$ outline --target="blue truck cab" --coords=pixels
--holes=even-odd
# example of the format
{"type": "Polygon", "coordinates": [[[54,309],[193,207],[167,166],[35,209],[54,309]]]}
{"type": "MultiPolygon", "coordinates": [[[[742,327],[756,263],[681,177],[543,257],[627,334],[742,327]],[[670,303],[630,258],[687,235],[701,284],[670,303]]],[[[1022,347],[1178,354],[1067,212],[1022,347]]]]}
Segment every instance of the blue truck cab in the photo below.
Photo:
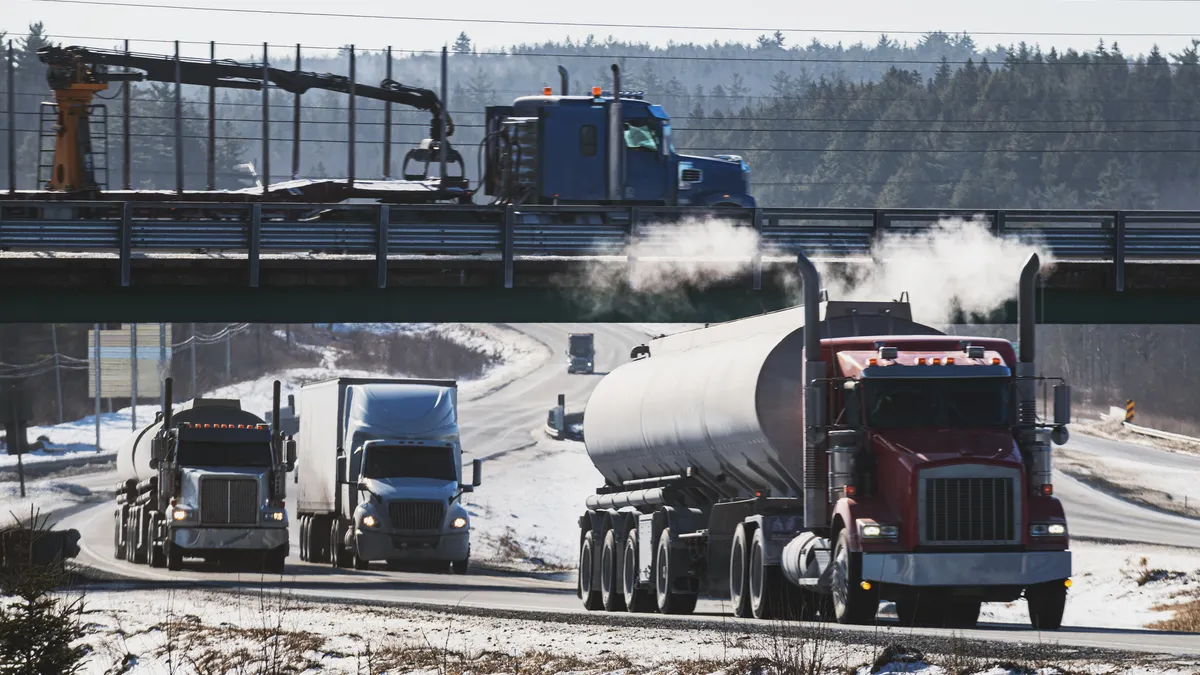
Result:
{"type": "Polygon", "coordinates": [[[756,204],[749,192],[749,166],[738,156],[697,157],[677,154],[672,141],[670,118],[661,106],[646,102],[639,93],[622,92],[617,99],[595,88],[591,96],[545,95],[517,98],[511,106],[488,106],[485,144],[487,151],[485,193],[506,202],[532,204],[633,204],[679,206],[732,206],[752,208],[756,204]]]}

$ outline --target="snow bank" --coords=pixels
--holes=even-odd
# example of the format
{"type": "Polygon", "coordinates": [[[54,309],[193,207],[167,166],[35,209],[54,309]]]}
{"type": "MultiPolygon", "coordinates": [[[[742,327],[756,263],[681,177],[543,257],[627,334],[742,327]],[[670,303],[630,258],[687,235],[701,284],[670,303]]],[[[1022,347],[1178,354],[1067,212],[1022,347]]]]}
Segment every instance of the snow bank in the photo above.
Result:
{"type": "Polygon", "coordinates": [[[685,323],[672,324],[670,323],[631,323],[626,325],[632,328],[643,332],[650,337],[656,337],[660,335],[668,335],[694,329],[705,327],[705,324],[685,323]]]}

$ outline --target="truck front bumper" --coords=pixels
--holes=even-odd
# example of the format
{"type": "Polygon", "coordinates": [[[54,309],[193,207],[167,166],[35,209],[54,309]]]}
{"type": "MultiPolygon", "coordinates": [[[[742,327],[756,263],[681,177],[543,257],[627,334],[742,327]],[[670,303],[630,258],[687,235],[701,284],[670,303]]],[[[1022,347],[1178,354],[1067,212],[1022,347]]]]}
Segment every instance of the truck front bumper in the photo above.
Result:
{"type": "Polygon", "coordinates": [[[1035,552],[1000,552],[914,553],[863,553],[862,558],[862,580],[905,586],[937,587],[1026,586],[1065,579],[1071,576],[1071,551],[1039,551],[1035,552]]]}
{"type": "Polygon", "coordinates": [[[288,530],[282,527],[264,528],[238,528],[232,527],[224,528],[202,527],[172,527],[171,540],[173,544],[185,549],[202,550],[271,550],[288,546],[288,530]]]}
{"type": "Polygon", "coordinates": [[[355,532],[355,553],[358,557],[369,561],[388,560],[417,561],[454,561],[467,559],[469,554],[469,532],[446,534],[420,535],[408,535],[366,531],[360,529],[355,532]]]}

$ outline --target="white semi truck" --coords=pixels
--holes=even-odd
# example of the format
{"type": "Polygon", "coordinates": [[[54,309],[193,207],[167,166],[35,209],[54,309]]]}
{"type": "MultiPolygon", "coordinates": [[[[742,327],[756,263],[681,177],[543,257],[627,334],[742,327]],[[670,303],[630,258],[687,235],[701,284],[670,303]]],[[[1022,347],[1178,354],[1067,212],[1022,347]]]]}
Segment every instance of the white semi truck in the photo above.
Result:
{"type": "MultiPolygon", "coordinates": [[[[289,547],[287,514],[285,508],[286,474],[295,458],[295,444],[254,414],[242,409],[238,399],[197,399],[172,407],[172,379],[165,382],[167,406],[161,415],[122,445],[117,457],[118,484],[114,517],[114,557],[178,571],[186,558],[202,558],[224,564],[238,562],[260,564],[268,571],[282,574],[289,547]]],[[[279,381],[274,382],[274,419],[279,420],[279,381]]]]}
{"type": "Polygon", "coordinates": [[[342,377],[302,386],[299,397],[298,463],[294,474],[302,560],[365,570],[372,561],[385,561],[390,565],[417,563],[442,571],[466,574],[470,552],[470,516],[461,503],[462,495],[480,484],[481,461],[473,462],[473,482],[464,484],[457,412],[457,386],[455,381],[342,377]]]}

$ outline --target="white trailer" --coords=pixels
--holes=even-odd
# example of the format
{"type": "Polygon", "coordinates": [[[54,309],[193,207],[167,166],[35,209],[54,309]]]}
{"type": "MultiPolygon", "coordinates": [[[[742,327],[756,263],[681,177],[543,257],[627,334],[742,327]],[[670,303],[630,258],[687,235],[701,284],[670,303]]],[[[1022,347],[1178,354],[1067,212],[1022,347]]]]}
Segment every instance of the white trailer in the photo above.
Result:
{"type": "Polygon", "coordinates": [[[457,413],[457,386],[455,381],[371,378],[337,378],[304,386],[299,395],[298,461],[295,473],[297,514],[301,525],[301,560],[366,569],[371,561],[385,561],[391,565],[419,563],[465,575],[470,552],[470,517],[461,503],[461,496],[480,484],[480,461],[475,460],[473,482],[464,485],[457,413]]]}

